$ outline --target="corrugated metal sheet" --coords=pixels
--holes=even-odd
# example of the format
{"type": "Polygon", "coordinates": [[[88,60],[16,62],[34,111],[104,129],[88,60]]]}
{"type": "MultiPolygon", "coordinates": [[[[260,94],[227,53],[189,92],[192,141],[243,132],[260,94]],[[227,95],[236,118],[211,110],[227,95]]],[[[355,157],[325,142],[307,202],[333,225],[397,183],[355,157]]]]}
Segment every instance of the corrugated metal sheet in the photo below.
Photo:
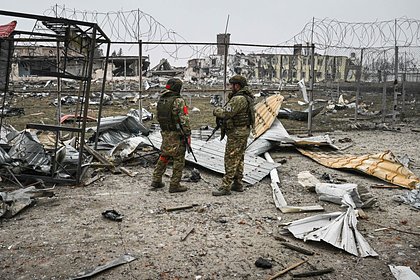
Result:
{"type": "Polygon", "coordinates": [[[278,119],[275,119],[269,129],[257,139],[249,145],[246,152],[256,156],[262,154],[277,145],[281,143],[285,144],[302,145],[328,146],[336,148],[332,143],[332,142],[328,135],[324,135],[308,137],[299,137],[291,135],[288,133],[282,124],[278,119]]]}
{"type": "Polygon", "coordinates": [[[357,219],[354,210],[348,203],[344,202],[348,207],[346,212],[336,212],[309,217],[294,221],[286,228],[296,237],[304,240],[321,241],[329,243],[336,247],[344,250],[356,256],[365,257],[378,255],[358,230],[357,227],[357,219]]]}
{"type": "Polygon", "coordinates": [[[400,163],[398,161],[391,151],[386,151],[381,153],[370,155],[372,154],[357,156],[349,154],[344,154],[338,151],[330,152],[324,152],[311,150],[297,149],[303,154],[309,157],[323,165],[329,167],[334,168],[355,169],[383,180],[402,187],[413,189],[420,184],[420,179],[407,168],[400,163]]]}
{"type": "Polygon", "coordinates": [[[19,160],[34,169],[39,170],[46,172],[49,172],[50,166],[50,158],[47,154],[44,148],[40,143],[36,135],[34,135],[27,131],[22,131],[8,143],[12,146],[8,153],[11,159],[15,160],[19,160]]]}
{"type": "Polygon", "coordinates": [[[255,121],[254,134],[254,138],[257,138],[263,134],[266,130],[270,128],[272,124],[277,117],[280,108],[284,98],[282,95],[277,94],[275,95],[271,95],[255,105],[255,121]]]}
{"type": "MultiPolygon", "coordinates": [[[[193,138],[191,145],[198,162],[195,164],[197,164],[203,167],[219,173],[224,174],[224,152],[226,143],[225,140],[221,141],[217,139],[207,142],[193,138]]],[[[254,184],[260,181],[269,174],[272,169],[280,165],[277,163],[268,163],[265,159],[251,155],[247,153],[245,154],[244,175],[244,181],[250,184],[254,184]]],[[[156,132],[148,136],[155,147],[160,147],[162,140],[159,132],[156,132]]],[[[191,154],[186,154],[186,160],[193,163],[195,162],[191,154]]]]}

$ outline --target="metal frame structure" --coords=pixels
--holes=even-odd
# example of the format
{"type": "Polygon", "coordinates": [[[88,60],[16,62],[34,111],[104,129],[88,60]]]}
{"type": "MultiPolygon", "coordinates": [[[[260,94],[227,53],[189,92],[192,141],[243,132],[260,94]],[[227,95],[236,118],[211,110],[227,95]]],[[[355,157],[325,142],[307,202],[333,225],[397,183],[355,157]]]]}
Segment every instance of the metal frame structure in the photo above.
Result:
{"type": "MultiPolygon", "coordinates": [[[[42,76],[57,77],[59,86],[62,78],[70,79],[80,81],[81,102],[80,109],[75,111],[82,119],[77,128],[62,126],[58,120],[58,125],[31,124],[27,124],[27,128],[33,128],[45,131],[51,131],[56,134],[55,141],[55,152],[53,158],[53,169],[50,176],[28,175],[22,174],[22,177],[34,177],[43,179],[50,182],[79,184],[82,176],[83,150],[84,152],[86,126],[88,111],[95,50],[102,44],[107,44],[107,52],[105,62],[107,66],[111,41],[96,23],[37,15],[20,13],[0,10],[0,15],[10,17],[14,20],[18,18],[40,22],[45,28],[45,33],[41,32],[20,31],[16,30],[12,33],[11,39],[14,43],[23,42],[52,42],[57,44],[57,60],[56,71],[40,71],[36,74],[42,76]],[[76,175],[71,179],[65,179],[55,178],[55,161],[59,138],[61,131],[69,131],[77,133],[79,155],[76,175]],[[77,54],[83,61],[83,72],[79,75],[74,75],[66,71],[66,62],[71,55],[70,51],[77,54]]],[[[102,84],[101,95],[101,102],[105,91],[106,73],[105,68],[102,84]]],[[[4,99],[8,89],[6,84],[4,99]]],[[[60,85],[57,91],[60,96],[60,85]]]]}

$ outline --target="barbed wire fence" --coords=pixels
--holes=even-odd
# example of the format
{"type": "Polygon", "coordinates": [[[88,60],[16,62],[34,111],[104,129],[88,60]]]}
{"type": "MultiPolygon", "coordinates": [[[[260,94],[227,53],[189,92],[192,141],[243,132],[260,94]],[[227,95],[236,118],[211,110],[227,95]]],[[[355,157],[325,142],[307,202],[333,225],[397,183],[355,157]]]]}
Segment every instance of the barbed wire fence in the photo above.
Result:
{"type": "MultiPolygon", "coordinates": [[[[370,101],[373,108],[379,109],[382,123],[391,115],[394,125],[398,114],[401,117],[419,114],[420,64],[420,21],[415,19],[401,18],[393,20],[362,23],[363,22],[342,22],[332,19],[314,19],[305,25],[301,32],[288,41],[296,43],[311,42],[316,45],[316,52],[326,57],[331,56],[337,58],[341,56],[348,58],[343,77],[339,77],[339,72],[334,76],[339,78],[330,82],[324,78],[324,88],[330,91],[334,89],[346,89],[356,93],[356,103],[355,118],[357,121],[358,113],[365,113],[357,106],[361,103],[370,96],[370,101]]],[[[335,69],[339,68],[336,62],[332,61],[332,66],[336,65],[335,69]]],[[[315,81],[322,81],[321,77],[316,76],[315,81]]],[[[315,73],[319,72],[315,68],[315,73]]]]}
{"type": "Polygon", "coordinates": [[[335,98],[343,91],[348,91],[349,97],[356,100],[355,118],[356,122],[359,115],[364,113],[360,105],[366,106],[365,102],[370,102],[371,108],[379,109],[382,123],[391,115],[394,124],[398,115],[419,115],[420,59],[420,20],[405,18],[385,21],[363,22],[343,22],[333,19],[313,19],[305,25],[302,31],[289,40],[277,45],[237,44],[226,42],[229,58],[224,63],[218,55],[216,43],[190,43],[181,35],[159,23],[154,17],[140,10],[110,12],[82,11],[55,5],[45,12],[45,15],[95,22],[106,32],[113,43],[127,45],[129,51],[140,47],[144,53],[160,52],[175,60],[210,60],[206,75],[221,70],[214,65],[226,63],[224,76],[240,72],[261,85],[274,83],[280,86],[287,83],[295,83],[302,79],[308,84],[311,90],[323,91],[323,94],[335,98]],[[315,45],[315,53],[311,54],[311,45],[315,45]],[[302,52],[296,53],[296,46],[300,46],[302,52]],[[237,66],[238,61],[243,61],[241,67],[237,66]]]}

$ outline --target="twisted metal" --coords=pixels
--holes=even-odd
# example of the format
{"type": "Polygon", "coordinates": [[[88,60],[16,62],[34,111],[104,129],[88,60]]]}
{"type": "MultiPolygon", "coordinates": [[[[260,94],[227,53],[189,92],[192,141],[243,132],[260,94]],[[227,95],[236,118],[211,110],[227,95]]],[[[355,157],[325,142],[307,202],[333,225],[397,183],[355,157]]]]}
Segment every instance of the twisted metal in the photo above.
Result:
{"type": "Polygon", "coordinates": [[[415,46],[420,46],[420,20],[405,18],[400,18],[393,20],[369,22],[344,22],[333,19],[315,19],[307,23],[300,32],[287,42],[292,43],[312,42],[319,48],[337,47],[352,48],[384,48],[397,45],[402,47],[415,46]]]}
{"type": "MultiPolygon", "coordinates": [[[[277,45],[290,45],[299,44],[306,45],[312,42],[316,46],[317,50],[326,52],[331,50],[348,49],[376,48],[381,55],[384,49],[390,49],[395,46],[406,47],[420,46],[420,20],[405,18],[399,18],[394,20],[367,22],[345,22],[327,18],[323,19],[314,18],[313,21],[306,23],[302,30],[290,39],[277,45]]],[[[166,44],[144,45],[144,51],[149,52],[159,48],[167,55],[176,60],[180,59],[203,58],[216,53],[216,45],[196,45],[187,42],[185,38],[173,30],[167,28],[152,16],[140,10],[105,12],[77,10],[58,5],[54,5],[44,12],[45,15],[92,22],[96,22],[106,33],[112,42],[123,42],[132,43],[129,48],[133,48],[140,39],[146,42],[170,42],[174,44],[166,44]],[[181,42],[185,44],[176,44],[181,42]]],[[[272,47],[270,48],[258,48],[257,53],[279,54],[291,52],[293,48],[282,48],[272,47]]],[[[240,53],[245,50],[252,54],[257,49],[231,46],[231,53],[240,53]]]]}
{"type": "Polygon", "coordinates": [[[132,47],[140,40],[148,42],[172,42],[173,44],[144,45],[144,51],[151,51],[157,48],[162,48],[163,52],[175,59],[185,59],[195,57],[202,57],[215,52],[215,47],[210,46],[182,45],[176,43],[179,42],[187,43],[185,38],[173,30],[166,27],[149,14],[142,11],[140,9],[127,11],[102,12],[96,11],[84,11],[75,9],[71,9],[64,6],[54,5],[45,11],[43,15],[55,17],[61,17],[71,19],[98,23],[99,27],[105,32],[112,42],[120,42],[133,43],[132,47]],[[188,49],[188,54],[184,57],[179,56],[181,49],[188,49]]]}

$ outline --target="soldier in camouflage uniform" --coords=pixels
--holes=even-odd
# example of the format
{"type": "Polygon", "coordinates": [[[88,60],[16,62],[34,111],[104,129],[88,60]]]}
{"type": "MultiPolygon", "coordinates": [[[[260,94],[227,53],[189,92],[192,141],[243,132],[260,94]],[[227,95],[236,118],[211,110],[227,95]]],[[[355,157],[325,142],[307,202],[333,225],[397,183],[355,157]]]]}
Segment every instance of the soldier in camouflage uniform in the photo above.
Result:
{"type": "Polygon", "coordinates": [[[151,188],[161,188],[165,186],[162,181],[162,177],[166,169],[169,160],[173,159],[173,171],[170,183],[169,190],[170,193],[187,191],[187,187],[180,185],[183,169],[185,165],[185,156],[186,148],[185,137],[190,143],[191,139],[190,136],[191,132],[188,111],[185,101],[180,94],[183,82],[179,79],[169,79],[167,83],[166,88],[159,99],[157,107],[157,118],[160,125],[162,138],[161,153],[153,173],[151,188]]]}
{"type": "Polygon", "coordinates": [[[215,196],[230,195],[231,191],[244,192],[243,182],[242,184],[244,164],[244,155],[247,144],[247,140],[249,136],[255,120],[254,102],[254,98],[247,84],[245,77],[238,75],[234,75],[229,81],[231,92],[228,97],[228,101],[224,107],[218,107],[214,109],[213,114],[218,118],[223,119],[222,133],[226,131],[227,140],[224,157],[225,173],[222,182],[222,186],[211,193],[215,196]]]}

